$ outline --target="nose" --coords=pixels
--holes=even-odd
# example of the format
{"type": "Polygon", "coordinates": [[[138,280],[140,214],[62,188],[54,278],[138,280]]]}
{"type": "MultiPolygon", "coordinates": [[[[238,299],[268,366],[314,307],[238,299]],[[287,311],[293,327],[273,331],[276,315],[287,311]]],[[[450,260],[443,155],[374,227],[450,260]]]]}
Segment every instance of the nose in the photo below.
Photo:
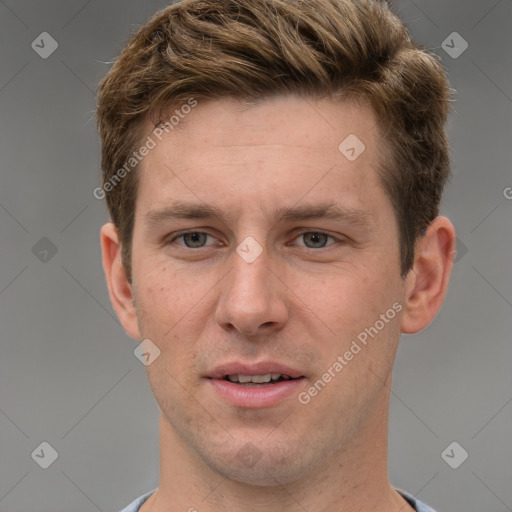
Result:
{"type": "Polygon", "coordinates": [[[270,334],[283,328],[288,318],[288,310],[285,293],[287,288],[277,277],[270,267],[269,259],[265,251],[254,261],[248,264],[238,253],[233,253],[231,270],[221,282],[222,289],[215,315],[216,321],[224,330],[231,331],[235,330],[246,336],[254,336],[264,334],[270,334]]]}

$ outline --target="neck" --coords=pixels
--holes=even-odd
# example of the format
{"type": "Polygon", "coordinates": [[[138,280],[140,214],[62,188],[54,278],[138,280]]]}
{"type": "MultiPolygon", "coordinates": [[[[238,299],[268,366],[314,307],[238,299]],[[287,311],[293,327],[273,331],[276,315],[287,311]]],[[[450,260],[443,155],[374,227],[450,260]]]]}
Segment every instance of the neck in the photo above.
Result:
{"type": "Polygon", "coordinates": [[[202,460],[177,434],[164,416],[160,414],[160,481],[158,489],[141,508],[141,512],[174,512],[180,511],[217,512],[225,510],[237,510],[241,512],[294,512],[299,509],[317,512],[337,511],[350,512],[358,511],[405,512],[413,510],[389,484],[387,467],[388,463],[387,456],[389,390],[385,387],[369,415],[363,419],[356,432],[345,446],[300,480],[281,486],[277,481],[275,486],[254,486],[227,479],[212,471],[202,460]]]}

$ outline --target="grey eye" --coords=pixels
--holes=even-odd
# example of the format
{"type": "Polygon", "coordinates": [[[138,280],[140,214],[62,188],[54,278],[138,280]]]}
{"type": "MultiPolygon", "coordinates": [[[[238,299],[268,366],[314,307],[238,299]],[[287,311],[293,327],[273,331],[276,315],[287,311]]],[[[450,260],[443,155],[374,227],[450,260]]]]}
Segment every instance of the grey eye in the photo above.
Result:
{"type": "Polygon", "coordinates": [[[302,236],[306,246],[310,248],[321,248],[326,246],[329,236],[328,234],[317,232],[310,232],[308,233],[304,233],[302,236]]]}
{"type": "Polygon", "coordinates": [[[196,232],[192,232],[190,233],[186,233],[181,236],[186,246],[192,248],[196,248],[204,246],[208,235],[206,233],[196,232]]]}

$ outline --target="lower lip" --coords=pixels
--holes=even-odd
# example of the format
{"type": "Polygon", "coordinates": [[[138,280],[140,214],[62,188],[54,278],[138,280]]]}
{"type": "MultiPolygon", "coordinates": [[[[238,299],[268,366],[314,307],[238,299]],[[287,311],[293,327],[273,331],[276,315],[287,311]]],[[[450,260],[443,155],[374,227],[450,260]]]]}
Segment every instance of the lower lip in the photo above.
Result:
{"type": "Polygon", "coordinates": [[[305,378],[301,377],[293,380],[276,382],[278,383],[259,386],[244,386],[236,384],[226,380],[218,379],[208,379],[216,392],[226,401],[232,405],[239,407],[250,408],[261,408],[274,406],[291,395],[299,393],[300,389],[304,387],[305,378]]]}

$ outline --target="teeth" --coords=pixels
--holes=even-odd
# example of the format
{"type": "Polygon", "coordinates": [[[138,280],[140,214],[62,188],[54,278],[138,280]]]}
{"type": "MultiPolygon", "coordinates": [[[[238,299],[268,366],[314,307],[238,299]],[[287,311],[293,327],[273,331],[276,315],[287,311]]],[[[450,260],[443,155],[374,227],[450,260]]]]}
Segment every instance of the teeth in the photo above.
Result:
{"type": "Polygon", "coordinates": [[[272,381],[276,381],[281,378],[284,380],[289,380],[291,377],[277,373],[268,373],[270,374],[247,376],[249,375],[236,374],[228,375],[227,377],[230,382],[240,383],[244,384],[249,383],[258,383],[256,384],[269,383],[272,379],[272,381]]]}
{"type": "Polygon", "coordinates": [[[272,375],[270,374],[266,374],[264,375],[260,375],[252,376],[251,381],[257,383],[267,383],[271,381],[272,375]]]}

